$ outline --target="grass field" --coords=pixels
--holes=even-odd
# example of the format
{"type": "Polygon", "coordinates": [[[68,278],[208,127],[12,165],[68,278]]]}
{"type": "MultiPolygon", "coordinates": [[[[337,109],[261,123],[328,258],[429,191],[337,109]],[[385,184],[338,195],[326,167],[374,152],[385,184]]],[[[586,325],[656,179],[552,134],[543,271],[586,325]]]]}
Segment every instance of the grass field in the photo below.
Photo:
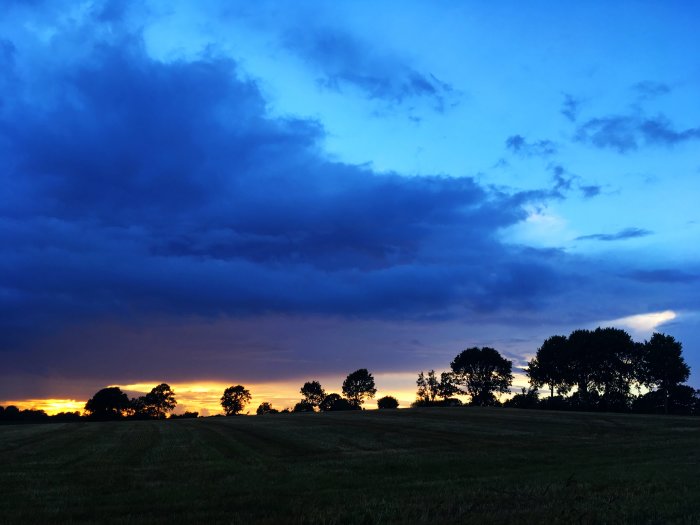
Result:
{"type": "Polygon", "coordinates": [[[0,426],[0,523],[324,523],[329,524],[354,523],[700,523],[700,418],[664,417],[468,408],[423,409],[178,420],[0,426]]]}

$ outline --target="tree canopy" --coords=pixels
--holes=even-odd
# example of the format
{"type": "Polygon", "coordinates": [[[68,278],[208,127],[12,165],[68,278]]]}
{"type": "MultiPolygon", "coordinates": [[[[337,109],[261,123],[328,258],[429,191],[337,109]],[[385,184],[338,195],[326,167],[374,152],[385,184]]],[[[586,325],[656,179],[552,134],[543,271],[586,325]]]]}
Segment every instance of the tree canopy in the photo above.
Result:
{"type": "Polygon", "coordinates": [[[545,340],[543,344],[538,348],[536,355],[533,359],[529,361],[526,371],[532,385],[538,388],[548,384],[550,391],[550,397],[554,396],[555,388],[558,393],[565,393],[569,390],[572,380],[572,371],[569,365],[569,354],[568,341],[566,336],[556,335],[545,340]]]}
{"type": "Polygon", "coordinates": [[[378,409],[397,409],[399,405],[398,400],[392,396],[385,396],[377,400],[378,409]]]}
{"type": "Polygon", "coordinates": [[[88,415],[95,419],[118,419],[127,415],[132,406],[128,397],[120,388],[115,386],[101,389],[91,398],[87,402],[85,406],[85,410],[88,415]]]}
{"type": "Polygon", "coordinates": [[[496,403],[495,393],[507,393],[512,382],[512,362],[502,357],[495,349],[488,347],[472,347],[463,351],[455,357],[451,364],[455,379],[455,383],[463,388],[462,392],[470,396],[472,405],[488,406],[496,403]]]}
{"type": "Polygon", "coordinates": [[[658,333],[654,333],[649,341],[645,342],[643,350],[643,364],[640,368],[641,382],[648,387],[658,389],[663,400],[665,414],[669,412],[669,403],[672,393],[677,390],[679,385],[688,379],[690,370],[682,355],[682,345],[671,336],[658,333]]]}
{"type": "Polygon", "coordinates": [[[365,399],[369,399],[374,398],[376,391],[374,379],[367,369],[359,369],[347,376],[342,385],[342,391],[345,396],[350,402],[359,407],[361,406],[365,399]]]}
{"type": "Polygon", "coordinates": [[[246,388],[241,385],[237,385],[226,388],[221,398],[221,405],[226,416],[231,416],[236,415],[242,411],[246,404],[250,402],[251,398],[251,394],[246,388]]]}
{"type": "Polygon", "coordinates": [[[303,396],[303,400],[314,407],[318,407],[323,400],[326,396],[325,390],[321,386],[320,382],[316,381],[307,382],[301,387],[300,392],[303,396]]]}

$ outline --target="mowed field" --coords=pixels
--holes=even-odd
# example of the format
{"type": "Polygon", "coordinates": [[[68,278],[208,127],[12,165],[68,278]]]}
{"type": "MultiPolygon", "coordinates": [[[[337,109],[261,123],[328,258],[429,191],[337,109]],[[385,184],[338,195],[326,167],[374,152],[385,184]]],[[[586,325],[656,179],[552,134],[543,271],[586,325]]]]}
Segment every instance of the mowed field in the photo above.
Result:
{"type": "Polygon", "coordinates": [[[425,409],[151,421],[0,426],[0,523],[263,523],[276,524],[321,523],[329,524],[412,523],[700,523],[700,418],[572,413],[480,408],[433,408],[425,409]]]}

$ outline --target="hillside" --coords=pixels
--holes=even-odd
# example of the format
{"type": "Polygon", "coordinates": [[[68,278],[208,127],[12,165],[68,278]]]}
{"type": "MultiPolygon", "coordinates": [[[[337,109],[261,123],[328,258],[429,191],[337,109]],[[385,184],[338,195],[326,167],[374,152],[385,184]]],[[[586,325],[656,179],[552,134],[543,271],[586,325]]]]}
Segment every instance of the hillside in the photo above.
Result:
{"type": "Polygon", "coordinates": [[[468,408],[443,409],[426,409],[155,421],[0,426],[0,522],[7,523],[417,523],[589,523],[593,522],[664,523],[697,523],[700,518],[700,418],[640,416],[468,408]]]}

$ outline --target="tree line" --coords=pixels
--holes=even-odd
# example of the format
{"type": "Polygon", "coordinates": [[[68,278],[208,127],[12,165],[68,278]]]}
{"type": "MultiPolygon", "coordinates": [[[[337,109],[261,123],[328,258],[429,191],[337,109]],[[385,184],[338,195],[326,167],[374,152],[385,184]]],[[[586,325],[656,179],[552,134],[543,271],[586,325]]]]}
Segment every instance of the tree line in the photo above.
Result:
{"type": "MultiPolygon", "coordinates": [[[[700,392],[685,384],[691,372],[682,355],[682,344],[669,335],[654,333],[648,341],[634,342],[626,331],[615,328],[598,328],[594,330],[574,330],[569,336],[557,335],[547,338],[524,369],[530,385],[501,404],[497,395],[511,393],[513,364],[492,347],[471,347],[461,352],[451,361],[449,371],[438,374],[433,370],[418,373],[416,398],[411,407],[458,406],[465,404],[457,396],[466,396],[470,406],[503,406],[507,407],[676,414],[700,414],[700,392]],[[548,395],[539,396],[543,387],[548,395]]],[[[19,410],[16,406],[0,407],[0,422],[36,422],[94,420],[187,418],[198,417],[198,412],[172,413],[177,404],[175,393],[168,384],[162,383],[143,396],[130,399],[119,387],[103,388],[87,401],[83,412],[64,412],[50,416],[42,410],[19,410]]],[[[373,375],[366,369],[358,369],[345,377],[340,394],[326,392],[318,380],[306,381],[300,389],[301,399],[291,408],[276,410],[270,402],[262,402],[255,411],[257,415],[287,413],[361,410],[365,402],[375,397],[377,391],[373,375]]],[[[239,415],[253,399],[250,391],[241,384],[225,388],[220,401],[225,416],[239,415]]],[[[394,397],[386,396],[377,400],[378,409],[395,409],[400,405],[394,397]]]]}
{"type": "Polygon", "coordinates": [[[682,355],[682,344],[669,335],[654,333],[648,341],[634,342],[627,332],[619,328],[598,328],[594,330],[574,330],[569,336],[557,335],[547,338],[524,369],[530,385],[501,404],[495,395],[509,393],[513,378],[511,361],[502,357],[498,351],[489,347],[467,349],[457,355],[450,365],[451,370],[438,376],[433,370],[419,373],[417,381],[417,398],[412,406],[455,406],[463,403],[453,395],[468,395],[468,405],[532,408],[675,414],[700,414],[700,392],[685,384],[690,374],[690,369],[682,355]],[[540,390],[545,387],[549,396],[540,398],[540,390]]]}

